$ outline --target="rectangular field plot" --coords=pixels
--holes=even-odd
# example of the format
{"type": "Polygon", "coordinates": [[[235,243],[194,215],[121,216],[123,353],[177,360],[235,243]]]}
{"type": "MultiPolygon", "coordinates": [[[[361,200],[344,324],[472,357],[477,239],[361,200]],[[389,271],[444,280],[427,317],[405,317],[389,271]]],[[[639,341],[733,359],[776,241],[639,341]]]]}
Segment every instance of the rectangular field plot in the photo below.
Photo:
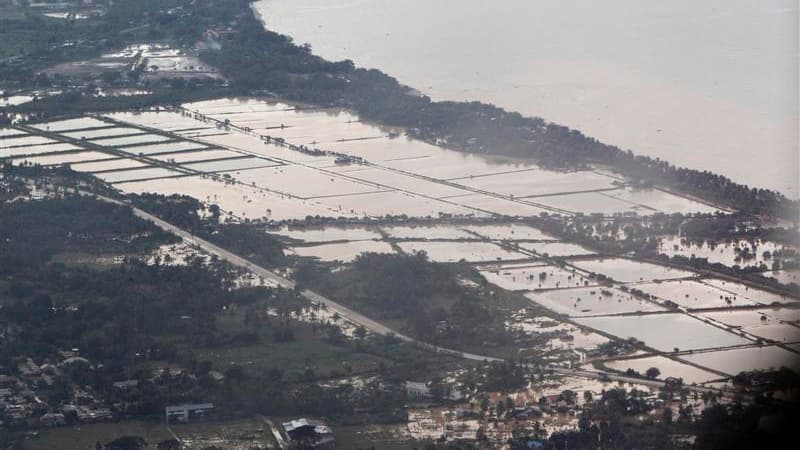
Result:
{"type": "Polygon", "coordinates": [[[348,170],[343,175],[379,185],[383,189],[394,189],[408,191],[419,195],[436,198],[469,194],[469,192],[464,190],[443,184],[392,171],[372,168],[365,168],[356,170],[348,170]]]}
{"type": "Polygon", "coordinates": [[[434,199],[429,199],[398,191],[389,191],[361,194],[319,198],[320,203],[326,205],[334,211],[350,215],[378,217],[389,215],[406,215],[410,217],[437,217],[441,214],[453,214],[479,216],[484,216],[474,211],[434,199]]]}
{"type": "Polygon", "coordinates": [[[473,194],[469,195],[449,198],[445,200],[466,207],[477,209],[488,213],[507,216],[522,217],[538,216],[542,213],[552,211],[518,201],[514,201],[482,194],[473,194]]]}
{"type": "Polygon", "coordinates": [[[481,262],[501,260],[511,260],[528,259],[526,255],[510,251],[494,244],[483,242],[440,242],[409,241],[397,243],[407,253],[422,251],[426,252],[430,260],[437,262],[457,262],[463,260],[470,262],[481,262]]]}
{"type": "Polygon", "coordinates": [[[714,213],[719,211],[718,209],[699,202],[658,190],[652,189],[623,189],[612,191],[604,192],[604,195],[612,196],[624,201],[669,214],[674,213],[714,213]]]}
{"type": "Polygon", "coordinates": [[[262,156],[287,162],[293,162],[317,167],[330,166],[334,166],[334,158],[331,156],[317,156],[304,153],[297,151],[272,143],[266,143],[257,137],[236,132],[231,132],[225,135],[203,137],[202,141],[225,148],[253,153],[262,156]]]}
{"type": "Polygon", "coordinates": [[[794,283],[800,285],[800,270],[794,269],[796,270],[782,270],[765,272],[764,275],[768,277],[773,278],[782,283],[787,284],[794,283]]]}
{"type": "Polygon", "coordinates": [[[461,179],[486,175],[507,173],[511,176],[519,176],[519,173],[510,173],[538,168],[530,162],[470,154],[437,148],[431,150],[430,156],[414,157],[401,157],[381,162],[381,165],[391,168],[443,180],[450,180],[456,182],[461,179]]]}
{"type": "Polygon", "coordinates": [[[181,163],[182,166],[195,170],[212,173],[217,172],[235,171],[265,167],[283,166],[281,164],[274,161],[262,158],[250,157],[239,157],[234,159],[230,159],[188,163],[181,163]]]}
{"type": "Polygon", "coordinates": [[[173,177],[183,175],[182,173],[158,167],[151,167],[141,169],[100,173],[95,175],[108,183],[117,183],[131,181],[137,181],[173,177]]]}
{"type": "Polygon", "coordinates": [[[60,133],[61,135],[75,139],[85,139],[89,140],[107,138],[129,135],[139,135],[146,134],[146,132],[137,128],[117,127],[110,128],[89,130],[83,130],[60,133]]]}
{"type": "Polygon", "coordinates": [[[358,156],[363,158],[370,162],[381,164],[389,161],[407,158],[429,156],[437,154],[441,151],[438,147],[433,146],[420,141],[411,140],[403,137],[393,139],[387,138],[329,143],[323,146],[325,149],[345,153],[352,156],[358,156]]]}
{"type": "Polygon", "coordinates": [[[4,128],[0,127],[0,143],[4,139],[15,137],[21,137],[26,135],[29,133],[23,131],[11,128],[4,128]]]}
{"type": "Polygon", "coordinates": [[[140,155],[153,155],[175,153],[207,149],[209,147],[204,144],[201,144],[189,141],[181,141],[179,142],[171,142],[153,145],[147,145],[128,147],[118,149],[131,154],[140,155]]]}
{"type": "Polygon", "coordinates": [[[51,144],[29,146],[6,149],[0,149],[0,158],[18,157],[20,156],[37,155],[61,152],[66,151],[75,151],[82,150],[82,148],[68,143],[49,143],[51,144]]]}
{"type": "Polygon", "coordinates": [[[89,117],[81,117],[81,118],[62,120],[29,125],[32,127],[45,131],[60,132],[71,130],[76,130],[103,127],[111,127],[113,124],[89,117]]]}
{"type": "MultiPolygon", "coordinates": [[[[119,147],[134,146],[171,141],[174,138],[166,136],[153,134],[139,134],[141,135],[128,136],[104,139],[96,139],[89,141],[95,144],[110,147],[119,147]]],[[[134,149],[125,150],[128,151],[136,151],[135,147],[134,149]]]]}
{"type": "Polygon", "coordinates": [[[190,151],[179,153],[173,153],[150,156],[154,159],[171,163],[187,163],[225,159],[241,157],[243,154],[227,150],[211,150],[201,151],[190,151]]]}
{"type": "Polygon", "coordinates": [[[71,168],[76,171],[81,172],[94,172],[114,170],[123,170],[150,167],[146,164],[135,160],[124,158],[103,161],[72,164],[71,168]]]}
{"type": "Polygon", "coordinates": [[[148,182],[124,183],[115,187],[129,193],[140,193],[149,192],[166,195],[179,194],[191,196],[207,204],[216,204],[225,212],[240,218],[279,220],[303,219],[307,216],[314,216],[333,217],[345,214],[335,214],[331,211],[319,205],[314,201],[293,199],[240,185],[220,182],[207,178],[194,176],[164,179],[160,179],[158,183],[148,182]]]}
{"type": "Polygon", "coordinates": [[[669,256],[680,255],[688,257],[705,258],[710,262],[724,264],[729,266],[738,265],[742,267],[758,265],[762,263],[770,265],[773,260],[764,258],[763,252],[767,251],[772,254],[779,250],[790,247],[766,241],[755,241],[751,242],[744,240],[729,242],[721,242],[717,244],[710,244],[706,241],[700,242],[689,242],[677,237],[663,238],[659,246],[659,252],[669,256]],[[741,254],[752,255],[752,258],[740,259],[741,254]]]}
{"type": "Polygon", "coordinates": [[[697,384],[721,378],[721,375],[692,366],[688,364],[684,364],[662,356],[650,356],[650,357],[626,359],[607,362],[604,365],[609,368],[620,372],[624,372],[630,369],[644,375],[649,368],[654,367],[660,370],[659,379],[665,379],[671,377],[683,379],[685,384],[697,384]]]}
{"type": "Polygon", "coordinates": [[[535,252],[540,255],[546,255],[552,257],[562,257],[571,256],[590,255],[594,254],[594,252],[579,245],[565,242],[536,242],[534,243],[520,243],[519,245],[521,248],[535,252]]]}
{"type": "Polygon", "coordinates": [[[746,285],[734,282],[716,279],[704,279],[704,283],[729,292],[737,296],[744,297],[749,299],[754,302],[764,304],[770,304],[793,303],[797,302],[798,300],[790,297],[761,290],[751,288],[746,285]]]}
{"type": "Polygon", "coordinates": [[[575,272],[553,266],[533,266],[529,267],[501,267],[497,269],[488,269],[479,271],[490,282],[504,289],[515,291],[524,290],[552,289],[584,286],[590,282],[575,272]]]}
{"type": "Polygon", "coordinates": [[[14,159],[14,163],[17,164],[23,161],[27,161],[32,164],[47,165],[59,165],[98,160],[109,159],[113,159],[114,156],[106,153],[94,151],[84,151],[82,152],[70,152],[58,153],[50,155],[16,158],[14,159]]]}
{"type": "Polygon", "coordinates": [[[241,172],[236,176],[237,180],[247,185],[251,185],[303,198],[354,194],[379,191],[377,187],[367,184],[355,182],[335,175],[296,165],[286,165],[277,167],[256,169],[241,172]]]}
{"type": "Polygon", "coordinates": [[[642,214],[653,214],[656,210],[641,207],[624,201],[614,197],[597,192],[588,192],[586,193],[580,193],[531,198],[530,200],[548,207],[564,209],[576,213],[581,212],[587,214],[596,213],[609,215],[635,212],[642,214]]]}
{"type": "Polygon", "coordinates": [[[796,371],[800,371],[800,355],[775,346],[766,346],[764,347],[757,347],[707,352],[681,356],[681,359],[731,375],[735,375],[743,371],[778,369],[783,366],[796,371]]]}
{"type": "Polygon", "coordinates": [[[42,136],[34,135],[23,135],[25,136],[8,138],[0,140],[0,150],[4,150],[46,144],[56,144],[58,141],[42,136]]]}
{"type": "Polygon", "coordinates": [[[653,315],[606,317],[579,318],[574,320],[578,323],[623,339],[633,337],[660,351],[671,352],[676,348],[683,350],[724,347],[749,344],[753,342],[736,335],[707,324],[683,314],[655,314],[653,315]]]}
{"type": "Polygon", "coordinates": [[[463,185],[503,195],[512,195],[516,197],[521,197],[558,194],[583,191],[614,188],[615,179],[589,171],[577,172],[559,172],[540,169],[532,169],[528,171],[461,179],[455,182],[463,185]]]}
{"type": "Polygon", "coordinates": [[[620,258],[608,258],[604,259],[577,261],[572,264],[585,271],[601,274],[620,282],[636,282],[673,279],[690,277],[695,275],[694,273],[659,265],[641,262],[620,258]]]}
{"type": "Polygon", "coordinates": [[[324,244],[315,246],[303,247],[295,247],[291,249],[291,252],[299,256],[316,258],[325,261],[334,261],[349,262],[355,259],[359,255],[366,252],[381,253],[395,253],[392,248],[387,242],[367,240],[368,241],[358,241],[324,244]]]}
{"type": "Polygon", "coordinates": [[[788,324],[780,323],[771,323],[767,324],[745,327],[741,328],[745,331],[758,337],[780,343],[796,343],[800,342],[800,327],[788,324]]]}
{"type": "Polygon", "coordinates": [[[156,111],[140,112],[126,112],[110,114],[106,116],[122,122],[169,131],[177,129],[198,127],[205,126],[213,126],[215,125],[202,122],[176,112],[166,111],[154,112],[156,111]]]}
{"type": "Polygon", "coordinates": [[[505,240],[518,241],[527,240],[544,241],[553,240],[554,238],[538,229],[530,226],[511,223],[510,224],[472,225],[462,226],[463,230],[476,234],[487,239],[496,240],[505,240]]]}
{"type": "Polygon", "coordinates": [[[582,317],[639,312],[665,311],[664,309],[650,302],[642,300],[629,294],[613,288],[606,288],[591,287],[587,288],[567,289],[558,289],[526,294],[528,298],[541,305],[558,313],[568,315],[572,317],[582,317]]]}
{"type": "Polygon", "coordinates": [[[431,226],[385,226],[380,228],[392,238],[399,239],[415,239],[420,240],[441,239],[443,240],[474,239],[475,237],[456,226],[443,225],[431,226]]]}
{"type": "Polygon", "coordinates": [[[284,229],[277,231],[269,231],[270,234],[274,234],[310,243],[342,241],[380,240],[383,235],[374,230],[362,227],[348,227],[344,228],[338,227],[328,227],[318,229],[310,228],[284,229]]]}
{"type": "Polygon", "coordinates": [[[662,300],[669,300],[679,305],[690,309],[711,308],[718,308],[736,306],[751,306],[756,304],[745,297],[739,296],[704,283],[692,280],[682,280],[657,283],[636,285],[636,289],[657,297],[662,300]]]}

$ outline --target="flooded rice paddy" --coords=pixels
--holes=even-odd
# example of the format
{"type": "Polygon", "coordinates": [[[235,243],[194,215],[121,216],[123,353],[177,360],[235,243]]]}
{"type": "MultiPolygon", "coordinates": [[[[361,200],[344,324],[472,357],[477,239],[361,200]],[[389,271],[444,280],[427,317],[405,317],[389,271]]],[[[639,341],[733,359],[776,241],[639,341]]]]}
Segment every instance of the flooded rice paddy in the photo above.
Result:
{"type": "Polygon", "coordinates": [[[659,265],[620,258],[604,258],[606,259],[586,260],[578,261],[571,263],[576,267],[591,273],[595,273],[604,275],[616,281],[626,283],[674,279],[684,278],[694,276],[694,273],[659,265]]]}
{"type": "Polygon", "coordinates": [[[648,369],[652,367],[658,368],[660,372],[659,379],[665,379],[671,377],[679,378],[683,379],[686,384],[702,383],[721,378],[721,375],[686,364],[680,363],[671,359],[661,356],[651,356],[653,357],[636,358],[619,360],[605,363],[605,367],[622,372],[631,369],[641,374],[645,374],[648,369]]]}
{"type": "Polygon", "coordinates": [[[551,290],[527,294],[526,296],[535,302],[553,311],[573,317],[582,317],[642,312],[665,311],[662,307],[647,301],[642,300],[628,293],[612,288],[605,288],[591,287],[589,288],[563,289],[551,290]]]}

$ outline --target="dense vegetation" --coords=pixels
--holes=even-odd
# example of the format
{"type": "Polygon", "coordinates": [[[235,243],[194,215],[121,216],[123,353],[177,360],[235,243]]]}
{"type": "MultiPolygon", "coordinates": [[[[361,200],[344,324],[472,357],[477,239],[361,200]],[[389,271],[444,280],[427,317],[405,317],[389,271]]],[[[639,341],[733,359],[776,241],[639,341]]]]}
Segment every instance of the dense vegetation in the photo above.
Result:
{"type": "Polygon", "coordinates": [[[512,343],[514,335],[506,329],[504,322],[512,311],[524,307],[525,303],[509,303],[491,293],[489,288],[465,280],[481,280],[468,265],[449,265],[430,262],[423,251],[409,255],[365,253],[357,257],[354,262],[344,269],[333,272],[316,263],[300,264],[294,276],[300,286],[313,288],[376,319],[397,325],[399,332],[406,333],[423,341],[455,349],[489,351],[512,343]]]}

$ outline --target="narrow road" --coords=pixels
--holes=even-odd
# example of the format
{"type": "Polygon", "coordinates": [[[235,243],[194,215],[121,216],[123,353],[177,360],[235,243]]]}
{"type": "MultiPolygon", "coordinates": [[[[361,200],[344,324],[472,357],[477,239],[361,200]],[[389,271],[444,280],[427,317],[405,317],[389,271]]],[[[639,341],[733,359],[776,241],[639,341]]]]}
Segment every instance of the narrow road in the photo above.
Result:
{"type": "MultiPolygon", "coordinates": [[[[180,237],[186,242],[222,259],[237,267],[243,268],[277,285],[287,289],[295,289],[295,283],[290,280],[184,230],[153,215],[126,203],[110,198],[94,194],[86,194],[92,195],[104,201],[120,205],[130,206],[136,216],[153,223],[161,229],[172,233],[180,237]]],[[[412,343],[424,349],[461,358],[476,361],[499,362],[503,359],[458,351],[429,344],[399,333],[345,306],[315,292],[308,290],[304,290],[299,294],[311,302],[324,304],[329,311],[336,312],[350,322],[362,326],[369,331],[376,334],[395,337],[405,342],[412,343]]]]}

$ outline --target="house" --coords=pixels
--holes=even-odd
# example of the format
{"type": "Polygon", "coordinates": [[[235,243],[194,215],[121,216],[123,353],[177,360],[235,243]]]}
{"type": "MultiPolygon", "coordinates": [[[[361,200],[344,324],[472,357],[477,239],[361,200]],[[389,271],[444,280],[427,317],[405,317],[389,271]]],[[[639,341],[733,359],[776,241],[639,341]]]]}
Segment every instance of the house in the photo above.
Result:
{"type": "Polygon", "coordinates": [[[64,414],[60,413],[46,413],[39,418],[39,423],[43,426],[51,427],[64,425],[66,423],[64,414]]]}
{"type": "Polygon", "coordinates": [[[418,399],[431,397],[431,393],[430,388],[427,383],[420,382],[406,381],[405,384],[405,388],[407,396],[414,399],[418,399]]]}
{"type": "Polygon", "coordinates": [[[172,406],[167,406],[165,409],[165,413],[166,421],[168,424],[172,422],[184,423],[192,421],[201,420],[205,419],[209,417],[214,408],[213,403],[203,403],[199,404],[188,404],[172,406]]]}
{"type": "Polygon", "coordinates": [[[312,448],[318,449],[333,448],[335,441],[332,430],[324,421],[302,418],[282,423],[285,433],[291,441],[311,445],[312,448]]]}

